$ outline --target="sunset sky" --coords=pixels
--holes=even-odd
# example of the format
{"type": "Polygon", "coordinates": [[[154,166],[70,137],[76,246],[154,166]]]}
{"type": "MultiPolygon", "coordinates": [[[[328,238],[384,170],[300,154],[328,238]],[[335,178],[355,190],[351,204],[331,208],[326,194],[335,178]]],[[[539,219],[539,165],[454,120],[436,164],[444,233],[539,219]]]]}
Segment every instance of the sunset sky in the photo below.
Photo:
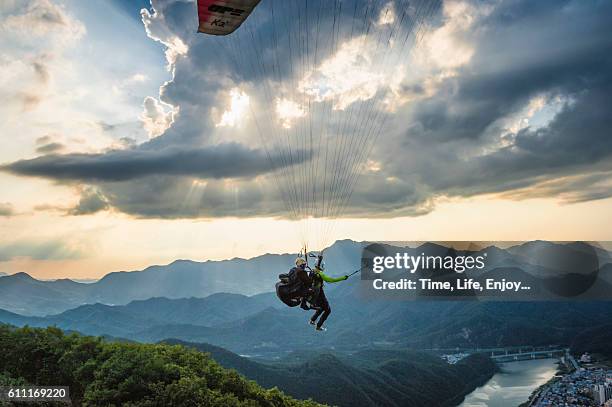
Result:
{"type": "MultiPolygon", "coordinates": [[[[185,0],[122,1],[10,0],[0,5],[0,273],[25,272],[39,278],[98,278],[111,271],[138,269],[179,259],[204,260],[254,256],[269,252],[297,252],[304,237],[299,221],[285,210],[263,149],[256,141],[257,110],[269,109],[274,118],[267,126],[295,128],[315,114],[294,98],[274,97],[274,108],[267,105],[257,84],[243,68],[215,59],[218,44],[198,33],[195,3],[185,0]]],[[[426,21],[418,46],[399,63],[381,71],[376,61],[377,45],[344,36],[296,79],[297,89],[283,90],[291,97],[304,88],[340,116],[356,103],[370,102],[388,119],[386,129],[367,158],[346,210],[325,237],[307,238],[315,244],[328,244],[337,239],[372,240],[612,240],[612,2],[591,0],[448,0],[426,21]]],[[[372,29],[382,32],[397,21],[406,0],[384,1],[371,13],[372,29]]],[[[257,23],[265,20],[268,0],[241,29],[262,30],[257,23]]],[[[330,122],[330,134],[341,130],[330,122]]]]}

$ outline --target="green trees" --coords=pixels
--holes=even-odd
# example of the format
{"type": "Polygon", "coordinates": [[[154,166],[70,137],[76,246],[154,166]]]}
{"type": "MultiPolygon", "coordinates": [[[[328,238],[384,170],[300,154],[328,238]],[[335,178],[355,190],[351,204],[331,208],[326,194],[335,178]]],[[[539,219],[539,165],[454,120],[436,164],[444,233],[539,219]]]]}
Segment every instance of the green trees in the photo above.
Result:
{"type": "Polygon", "coordinates": [[[319,405],[310,401],[297,401],[285,395],[277,389],[266,390],[247,380],[234,371],[224,369],[203,353],[180,346],[143,344],[108,343],[98,338],[81,336],[76,334],[67,335],[57,328],[37,329],[0,326],[0,384],[59,385],[69,386],[74,405],[95,406],[152,406],[238,406],[243,407],[270,406],[313,407],[319,405]]]}

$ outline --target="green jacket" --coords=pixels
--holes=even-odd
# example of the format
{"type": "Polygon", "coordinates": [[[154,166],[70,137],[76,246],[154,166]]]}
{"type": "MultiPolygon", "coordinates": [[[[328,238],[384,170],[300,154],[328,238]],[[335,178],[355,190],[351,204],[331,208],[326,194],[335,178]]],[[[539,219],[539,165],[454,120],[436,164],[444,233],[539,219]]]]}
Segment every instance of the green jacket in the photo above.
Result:
{"type": "Polygon", "coordinates": [[[322,285],[324,281],[328,283],[334,283],[346,280],[348,278],[347,276],[343,276],[336,278],[331,277],[325,274],[322,270],[317,267],[313,268],[314,273],[313,280],[313,285],[316,286],[322,285]]]}

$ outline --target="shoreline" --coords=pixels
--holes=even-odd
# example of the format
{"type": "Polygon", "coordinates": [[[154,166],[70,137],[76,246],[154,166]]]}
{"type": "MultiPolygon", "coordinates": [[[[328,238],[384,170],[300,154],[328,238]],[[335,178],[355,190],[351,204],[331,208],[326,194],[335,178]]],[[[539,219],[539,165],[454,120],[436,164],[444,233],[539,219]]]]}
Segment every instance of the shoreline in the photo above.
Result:
{"type": "Polygon", "coordinates": [[[562,368],[562,363],[560,358],[557,363],[558,367],[556,372],[554,376],[550,378],[547,382],[539,386],[532,392],[527,401],[519,405],[518,407],[531,407],[539,398],[542,391],[543,390],[559,379],[559,375],[569,373],[566,368],[562,368]]]}
{"type": "Polygon", "coordinates": [[[557,364],[558,360],[551,358],[538,358],[506,363],[498,366],[497,372],[485,383],[466,396],[459,406],[463,407],[481,405],[485,401],[489,402],[491,406],[499,406],[514,405],[527,406],[538,391],[545,383],[541,383],[543,378],[546,382],[557,374],[558,368],[557,364]]]}

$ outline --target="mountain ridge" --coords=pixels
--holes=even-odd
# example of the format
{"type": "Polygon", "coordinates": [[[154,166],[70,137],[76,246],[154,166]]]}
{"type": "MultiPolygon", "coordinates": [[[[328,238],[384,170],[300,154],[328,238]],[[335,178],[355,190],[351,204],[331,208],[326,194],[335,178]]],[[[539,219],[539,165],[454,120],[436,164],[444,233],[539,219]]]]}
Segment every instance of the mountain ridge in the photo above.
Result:
{"type": "MultiPolygon", "coordinates": [[[[0,308],[23,315],[32,316],[53,315],[85,304],[100,303],[112,305],[124,305],[134,300],[143,300],[153,297],[182,298],[196,297],[201,298],[220,292],[253,295],[271,291],[280,273],[285,272],[292,266],[295,254],[282,253],[260,255],[247,259],[196,262],[191,260],[176,260],[166,265],[153,265],[140,270],[110,272],[96,282],[82,283],[67,279],[51,281],[38,280],[23,272],[7,276],[0,277],[0,308]]],[[[360,243],[349,240],[340,240],[325,250],[334,258],[328,263],[338,269],[348,269],[359,262],[361,248],[360,243]]]]}
{"type": "MultiPolygon", "coordinates": [[[[53,316],[86,304],[126,305],[133,301],[159,297],[171,299],[204,298],[216,293],[231,293],[251,296],[271,292],[277,280],[277,275],[288,270],[294,262],[293,254],[266,254],[247,259],[198,262],[187,260],[178,260],[166,266],[154,265],[139,271],[110,273],[97,282],[82,283],[67,279],[48,281],[36,280],[24,272],[0,278],[0,308],[25,316],[53,316]]],[[[504,249],[478,248],[478,253],[488,249],[487,268],[477,273],[467,270],[463,277],[478,279],[497,269],[498,274],[505,269],[517,268],[527,272],[554,289],[560,284],[555,279],[555,267],[565,268],[578,267],[581,259],[587,258],[594,266],[601,268],[600,278],[605,286],[612,284],[611,262],[601,266],[608,259],[602,254],[593,262],[589,254],[589,245],[574,242],[561,244],[546,242],[534,242],[510,247],[513,252],[533,252],[536,247],[554,248],[553,252],[570,253],[560,257],[568,260],[569,267],[549,258],[531,263],[524,253],[515,255],[504,249]]],[[[340,239],[326,251],[327,271],[335,276],[360,267],[363,243],[340,239]]],[[[451,249],[435,243],[426,243],[411,249],[387,245],[379,245],[391,253],[395,250],[406,250],[417,256],[426,251],[430,254],[451,253],[451,249]]],[[[358,277],[353,277],[349,281],[337,284],[328,285],[326,291],[331,295],[336,293],[341,296],[356,295],[358,277]]],[[[217,309],[211,316],[217,315],[223,320],[223,309],[217,309]]],[[[582,279],[586,288],[590,283],[589,276],[584,277],[576,276],[582,279]]],[[[196,324],[210,325],[199,320],[196,324]]],[[[466,251],[453,251],[464,255],[466,251]]],[[[401,270],[396,273],[401,278],[401,270]]],[[[183,317],[182,322],[190,322],[183,317]]]]}

